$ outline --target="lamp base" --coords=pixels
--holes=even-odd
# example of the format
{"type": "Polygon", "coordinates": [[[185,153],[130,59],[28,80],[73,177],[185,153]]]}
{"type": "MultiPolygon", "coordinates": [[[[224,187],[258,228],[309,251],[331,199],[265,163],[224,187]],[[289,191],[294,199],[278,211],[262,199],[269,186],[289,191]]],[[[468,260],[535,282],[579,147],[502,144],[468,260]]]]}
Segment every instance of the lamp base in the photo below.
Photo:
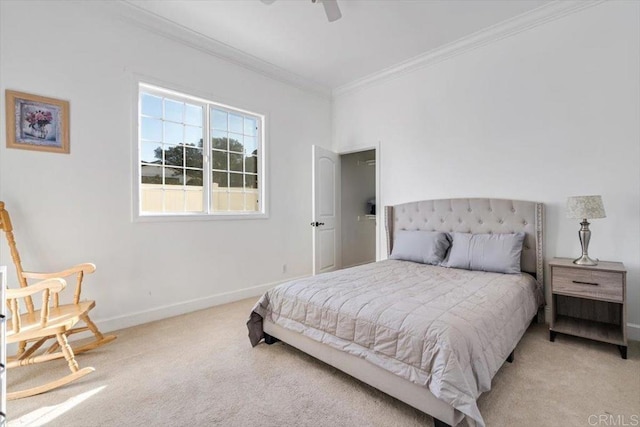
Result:
{"type": "Polygon", "coordinates": [[[585,254],[578,258],[574,260],[573,259],[573,263],[579,265],[583,265],[594,266],[598,264],[597,260],[595,260],[591,259],[588,255],[585,254]]]}

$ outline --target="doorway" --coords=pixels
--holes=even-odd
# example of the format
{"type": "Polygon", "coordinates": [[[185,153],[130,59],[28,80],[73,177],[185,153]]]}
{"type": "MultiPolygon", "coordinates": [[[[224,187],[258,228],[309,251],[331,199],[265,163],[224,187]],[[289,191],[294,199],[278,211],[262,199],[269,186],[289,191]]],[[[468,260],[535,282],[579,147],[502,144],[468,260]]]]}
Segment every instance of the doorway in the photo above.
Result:
{"type": "Polygon", "coordinates": [[[376,261],[380,259],[380,222],[382,211],[379,205],[380,191],[379,143],[372,146],[354,148],[338,154],[319,146],[312,146],[312,162],[313,194],[312,198],[313,274],[317,274],[376,261]]]}
{"type": "Polygon", "coordinates": [[[340,210],[341,224],[341,267],[346,268],[376,261],[376,235],[377,213],[378,209],[376,197],[376,150],[372,150],[340,154],[341,172],[341,206],[340,210]]]}

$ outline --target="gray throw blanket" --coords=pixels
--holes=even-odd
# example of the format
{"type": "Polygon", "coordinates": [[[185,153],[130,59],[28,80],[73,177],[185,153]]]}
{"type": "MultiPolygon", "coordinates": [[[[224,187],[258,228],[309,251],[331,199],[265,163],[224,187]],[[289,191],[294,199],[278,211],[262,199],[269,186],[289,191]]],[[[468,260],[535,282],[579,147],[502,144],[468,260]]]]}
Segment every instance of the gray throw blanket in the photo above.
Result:
{"type": "Polygon", "coordinates": [[[247,323],[251,344],[255,347],[263,337],[262,322],[264,318],[282,327],[366,360],[407,380],[427,388],[436,396],[483,426],[484,422],[476,404],[478,395],[491,389],[491,380],[520,339],[543,301],[542,292],[534,278],[527,274],[506,274],[477,272],[433,266],[403,261],[388,260],[293,281],[280,285],[264,294],[254,307],[247,323]]]}

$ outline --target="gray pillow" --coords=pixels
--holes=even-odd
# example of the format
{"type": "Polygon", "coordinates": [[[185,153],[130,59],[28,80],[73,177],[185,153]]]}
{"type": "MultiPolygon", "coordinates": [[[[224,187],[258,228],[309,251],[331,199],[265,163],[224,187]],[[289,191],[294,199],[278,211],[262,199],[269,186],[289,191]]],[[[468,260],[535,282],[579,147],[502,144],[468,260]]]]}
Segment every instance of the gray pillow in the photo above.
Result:
{"type": "Polygon", "coordinates": [[[521,256],[525,234],[524,231],[512,234],[483,234],[453,233],[453,243],[447,260],[440,265],[447,267],[513,274],[521,272],[521,256]]]}
{"type": "Polygon", "coordinates": [[[396,260],[403,260],[434,265],[439,265],[442,261],[450,245],[449,237],[447,233],[441,232],[399,230],[396,234],[392,252],[389,258],[396,260]]]}

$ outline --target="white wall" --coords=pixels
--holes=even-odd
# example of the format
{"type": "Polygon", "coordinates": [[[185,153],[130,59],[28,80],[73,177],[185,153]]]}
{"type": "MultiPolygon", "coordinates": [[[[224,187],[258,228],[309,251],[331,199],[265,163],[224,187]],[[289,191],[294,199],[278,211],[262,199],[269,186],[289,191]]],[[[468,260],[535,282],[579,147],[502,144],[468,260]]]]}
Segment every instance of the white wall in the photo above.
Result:
{"type": "MultiPolygon", "coordinates": [[[[94,2],[25,2],[1,1],[0,6],[0,88],[22,91],[71,101],[71,155],[65,155],[5,149],[4,141],[0,147],[0,199],[5,201],[13,219],[24,268],[38,270],[60,269],[84,261],[96,262],[99,270],[87,279],[83,295],[98,301],[94,316],[108,330],[259,293],[260,290],[243,289],[311,273],[311,231],[308,225],[311,215],[311,144],[330,145],[330,100],[284,84],[118,20],[94,2]],[[268,135],[270,219],[261,220],[144,223],[132,222],[132,141],[134,82],[135,74],[145,75],[201,96],[268,115],[268,135]],[[283,275],[283,263],[288,265],[287,273],[283,275]]],[[[2,238],[0,264],[12,265],[2,238]]],[[[0,133],[5,136],[4,120],[0,133]]],[[[15,284],[15,275],[8,277],[15,284]]]]}
{"type": "Polygon", "coordinates": [[[375,165],[363,164],[368,160],[375,160],[375,150],[364,151],[341,155],[341,215],[342,264],[343,268],[376,261],[376,220],[365,218],[368,199],[375,199],[376,191],[375,165]]]}
{"type": "Polygon", "coordinates": [[[546,205],[546,258],[579,256],[578,221],[565,218],[564,204],[568,195],[602,194],[608,218],[592,221],[591,255],[600,259],[622,261],[628,269],[628,320],[635,338],[640,339],[640,87],[640,2],[606,2],[422,69],[338,96],[333,102],[334,149],[381,140],[381,206],[423,199],[477,196],[541,201],[546,205]]]}

